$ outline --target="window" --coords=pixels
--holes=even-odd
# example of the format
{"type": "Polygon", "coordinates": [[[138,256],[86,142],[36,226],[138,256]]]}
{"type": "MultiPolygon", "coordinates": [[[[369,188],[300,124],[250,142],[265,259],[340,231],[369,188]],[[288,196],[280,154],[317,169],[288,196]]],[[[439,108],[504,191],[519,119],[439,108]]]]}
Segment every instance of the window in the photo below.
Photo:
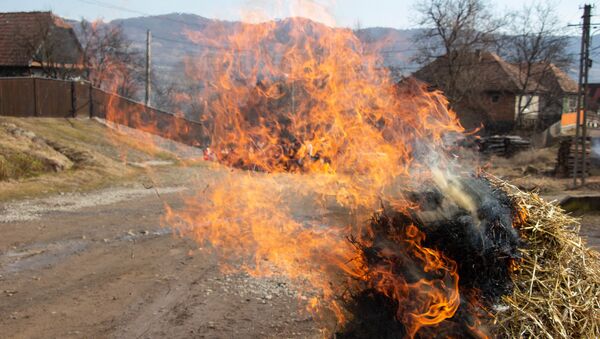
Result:
{"type": "Polygon", "coordinates": [[[536,95],[524,95],[515,97],[515,119],[537,119],[539,112],[539,97],[536,95]]]}
{"type": "Polygon", "coordinates": [[[563,113],[575,112],[576,111],[577,103],[577,96],[573,95],[565,98],[565,103],[563,107],[563,113]]]}
{"type": "Polygon", "coordinates": [[[492,93],[491,98],[492,103],[498,103],[500,99],[500,95],[498,94],[493,94],[492,93]]]}
{"type": "Polygon", "coordinates": [[[521,105],[521,111],[524,113],[529,113],[531,112],[533,95],[523,95],[521,98],[520,107],[521,105]]]}

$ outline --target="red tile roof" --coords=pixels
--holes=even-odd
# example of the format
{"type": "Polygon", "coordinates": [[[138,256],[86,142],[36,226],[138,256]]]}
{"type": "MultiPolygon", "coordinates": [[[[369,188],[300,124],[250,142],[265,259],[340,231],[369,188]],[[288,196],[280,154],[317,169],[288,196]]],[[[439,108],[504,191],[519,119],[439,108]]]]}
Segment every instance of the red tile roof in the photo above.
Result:
{"type": "Polygon", "coordinates": [[[544,68],[544,64],[538,64],[533,67],[534,74],[538,74],[535,80],[547,87],[553,88],[557,88],[566,93],[575,94],[578,92],[578,84],[566,73],[554,64],[550,64],[544,68]]]}
{"type": "Polygon", "coordinates": [[[51,12],[15,12],[13,13],[0,13],[0,66],[22,66],[29,67],[34,60],[35,50],[39,50],[44,43],[55,45],[61,47],[55,47],[55,62],[67,64],[77,64],[81,63],[82,57],[82,50],[80,45],[71,26],[58,17],[54,16],[51,12]],[[48,32],[48,37],[44,38],[45,32],[48,32]]]}
{"type": "MultiPolygon", "coordinates": [[[[482,52],[478,58],[472,58],[459,62],[466,77],[472,77],[472,81],[479,81],[480,89],[486,91],[506,91],[521,92],[526,82],[525,92],[534,93],[550,92],[554,93],[577,94],[577,83],[566,73],[554,64],[548,63],[536,63],[531,66],[529,79],[526,78],[526,65],[513,64],[509,63],[494,53],[488,52],[482,52]]],[[[446,55],[438,58],[413,74],[417,78],[431,84],[443,86],[447,80],[445,73],[448,61],[446,55]]]]}
{"type": "MultiPolygon", "coordinates": [[[[461,70],[461,79],[472,85],[476,84],[481,91],[498,91],[519,92],[523,87],[520,81],[519,71],[517,67],[507,62],[494,53],[484,51],[479,54],[472,54],[466,55],[457,63],[461,70]]],[[[427,83],[443,87],[448,80],[445,70],[448,66],[448,56],[441,56],[414,73],[413,76],[427,83]]],[[[526,85],[525,92],[534,92],[544,90],[544,87],[533,80],[526,85]]]]}

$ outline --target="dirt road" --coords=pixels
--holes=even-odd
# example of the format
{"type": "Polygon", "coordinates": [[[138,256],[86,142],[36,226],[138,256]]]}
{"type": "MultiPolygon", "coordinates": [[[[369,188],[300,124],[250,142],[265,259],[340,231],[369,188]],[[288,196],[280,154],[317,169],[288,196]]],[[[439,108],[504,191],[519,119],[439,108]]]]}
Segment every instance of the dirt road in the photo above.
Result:
{"type": "MultiPolygon", "coordinates": [[[[165,201],[174,208],[182,205],[181,196],[188,192],[184,184],[189,176],[199,177],[200,186],[217,179],[220,172],[206,168],[191,168],[182,176],[180,171],[171,173],[172,179],[159,190],[147,189],[140,183],[131,187],[112,188],[88,193],[72,193],[0,205],[0,337],[5,338],[191,338],[320,337],[319,326],[304,309],[304,301],[298,297],[297,288],[284,277],[254,278],[241,273],[225,274],[221,272],[216,258],[199,250],[195,243],[172,234],[171,230],[159,225],[165,201]]],[[[597,219],[584,218],[584,228],[593,246],[598,246],[597,219]]],[[[310,217],[301,213],[317,209],[303,206],[293,209],[302,218],[310,217]]]]}
{"type": "MultiPolygon", "coordinates": [[[[317,327],[298,299],[293,286],[283,278],[258,279],[242,274],[227,275],[220,272],[215,258],[200,252],[192,241],[173,236],[170,230],[160,226],[159,221],[164,204],[152,190],[128,189],[116,189],[79,196],[59,196],[20,205],[21,218],[14,218],[0,224],[0,337],[21,338],[116,337],[127,338],[226,337],[237,338],[260,337],[319,337],[317,327]],[[94,203],[74,204],[82,199],[94,203]]],[[[174,206],[180,204],[178,187],[161,191],[160,197],[174,206]]],[[[3,217],[9,215],[4,205],[3,217]]]]}

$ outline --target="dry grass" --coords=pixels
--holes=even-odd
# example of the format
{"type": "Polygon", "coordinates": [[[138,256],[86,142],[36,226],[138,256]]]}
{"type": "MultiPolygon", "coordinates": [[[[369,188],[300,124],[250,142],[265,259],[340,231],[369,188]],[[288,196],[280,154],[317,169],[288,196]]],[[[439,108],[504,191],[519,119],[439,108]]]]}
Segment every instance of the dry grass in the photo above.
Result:
{"type": "Polygon", "coordinates": [[[553,174],[558,150],[556,146],[547,148],[527,150],[516,154],[510,158],[494,156],[486,157],[479,153],[468,152],[466,151],[458,152],[458,156],[462,159],[463,164],[476,168],[480,168],[487,172],[510,182],[522,190],[529,191],[535,191],[542,194],[549,195],[556,195],[561,194],[568,189],[573,180],[556,178],[553,174]]]}
{"type": "Polygon", "coordinates": [[[586,186],[574,189],[572,186],[573,179],[569,178],[559,178],[555,177],[553,172],[555,167],[558,150],[557,146],[541,149],[533,149],[521,152],[516,154],[510,158],[492,156],[488,158],[479,158],[480,154],[470,155],[461,155],[466,160],[465,165],[480,168],[504,180],[509,181],[518,188],[525,191],[533,191],[546,196],[555,196],[564,195],[566,191],[576,190],[580,192],[594,191],[600,189],[600,176],[593,176],[588,178],[586,186]]]}
{"type": "Polygon", "coordinates": [[[558,150],[555,146],[550,148],[535,149],[524,151],[516,154],[512,157],[508,158],[495,156],[490,156],[488,164],[488,170],[495,175],[503,177],[522,177],[526,172],[527,167],[532,166],[536,168],[541,175],[543,172],[552,171],[555,165],[558,150]]]}
{"type": "Polygon", "coordinates": [[[2,151],[0,148],[0,181],[5,180],[22,178],[35,176],[48,171],[52,168],[43,162],[45,161],[30,154],[17,153],[2,151]]]}
{"type": "Polygon", "coordinates": [[[141,140],[117,133],[95,120],[82,119],[28,118],[0,117],[0,201],[42,196],[60,192],[85,191],[142,180],[148,175],[145,170],[130,165],[135,162],[143,162],[153,160],[171,160],[174,166],[180,164],[177,155],[147,142],[146,139],[141,140]],[[24,137],[16,137],[6,131],[1,124],[13,124],[26,131],[34,133],[43,142],[37,142],[24,137]],[[56,166],[60,156],[65,161],[72,160],[72,166],[56,166]],[[48,163],[49,158],[54,162],[48,163]]]}
{"type": "Polygon", "coordinates": [[[588,248],[579,235],[579,222],[558,207],[541,199],[537,194],[526,193],[513,186],[498,180],[497,184],[507,191],[523,214],[522,220],[516,225],[528,246],[521,251],[523,257],[514,274],[515,288],[512,295],[505,297],[504,301],[508,306],[508,311],[496,313],[496,320],[502,332],[500,336],[515,337],[552,338],[600,338],[600,258],[598,253],[588,248]]]}

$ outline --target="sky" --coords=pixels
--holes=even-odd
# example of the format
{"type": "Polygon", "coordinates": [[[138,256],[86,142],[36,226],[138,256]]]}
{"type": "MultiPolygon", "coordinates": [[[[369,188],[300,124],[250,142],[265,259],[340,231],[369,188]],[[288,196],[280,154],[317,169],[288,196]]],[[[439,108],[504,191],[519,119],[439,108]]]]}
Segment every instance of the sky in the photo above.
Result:
{"type": "MultiPolygon", "coordinates": [[[[195,14],[210,18],[230,20],[259,21],[290,16],[302,16],[331,25],[355,28],[358,21],[361,27],[390,27],[403,29],[419,27],[416,21],[415,1],[389,0],[186,0],[39,0],[0,0],[0,12],[19,11],[51,10],[57,15],[71,19],[79,19],[83,17],[90,20],[100,18],[108,21],[119,18],[164,14],[178,12],[195,14]]],[[[600,0],[546,0],[554,5],[563,25],[579,23],[584,2],[594,4],[600,0]]],[[[491,1],[499,11],[522,8],[526,4],[531,4],[542,0],[498,0],[491,1]]],[[[600,15],[600,9],[592,13],[600,15]]]]}

